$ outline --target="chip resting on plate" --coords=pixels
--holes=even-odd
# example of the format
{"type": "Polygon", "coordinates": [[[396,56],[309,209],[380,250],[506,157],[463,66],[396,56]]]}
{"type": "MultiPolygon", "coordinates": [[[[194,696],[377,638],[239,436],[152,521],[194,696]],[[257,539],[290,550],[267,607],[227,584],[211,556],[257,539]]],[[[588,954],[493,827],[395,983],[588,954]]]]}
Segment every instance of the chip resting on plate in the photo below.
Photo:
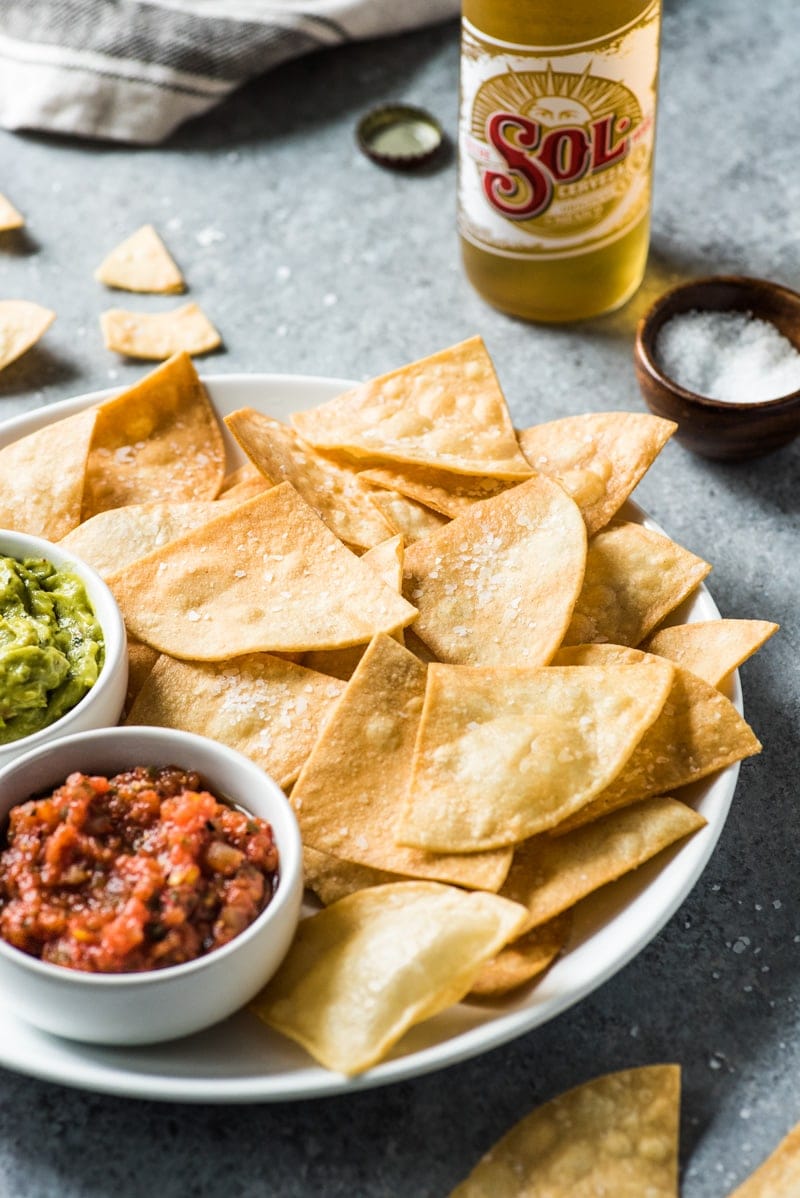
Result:
{"type": "Polygon", "coordinates": [[[152,225],[145,225],[113,249],[95,272],[95,278],[109,287],[135,292],[156,293],[179,293],[185,291],[185,283],[181,273],[162,240],[152,225]]]}
{"type": "Polygon", "coordinates": [[[462,475],[436,469],[434,465],[422,466],[407,465],[403,467],[366,469],[361,472],[361,477],[375,486],[402,494],[449,518],[460,515],[475,503],[495,496],[517,484],[518,480],[511,481],[486,477],[482,475],[462,475]]]}
{"type": "Polygon", "coordinates": [[[658,716],[671,689],[673,666],[654,658],[639,668],[512,668],[484,668],[431,664],[407,801],[397,828],[398,842],[441,852],[469,852],[513,844],[553,827],[584,806],[620,773],[643,735],[658,716]]]}
{"type": "Polygon", "coordinates": [[[525,913],[522,907],[491,894],[466,891],[432,882],[403,882],[359,891],[301,922],[289,953],[273,979],[251,1005],[255,1013],[272,1027],[300,1043],[320,1064],[349,1076],[360,1073],[378,1063],[411,1026],[458,1002],[469,991],[481,968],[514,933],[525,913]]]}
{"type": "Polygon", "coordinates": [[[406,649],[388,636],[378,636],[371,643],[301,772],[290,797],[306,844],[359,864],[395,873],[497,891],[508,873],[511,851],[434,853],[396,843],[395,829],[407,792],[426,683],[426,667],[406,649]]]}
{"type": "Polygon", "coordinates": [[[544,1104],[523,1118],[487,1152],[468,1177],[450,1193],[452,1198],[678,1198],[678,1149],[680,1093],[680,1068],[676,1065],[652,1065],[601,1076],[544,1104]]]}
{"type": "Polygon", "coordinates": [[[182,662],[162,655],[143,683],[127,720],[128,724],[168,727],[208,736],[250,757],[285,788],[294,782],[336,700],[344,689],[344,683],[268,654],[255,654],[217,663],[182,662]]]}
{"type": "Polygon", "coordinates": [[[132,635],[164,653],[188,660],[219,661],[253,652],[290,652],[363,643],[380,631],[392,632],[414,619],[416,610],[387,586],[334,536],[288,482],[237,506],[220,504],[220,516],[134,563],[108,580],[132,635]]]}
{"type": "Polygon", "coordinates": [[[538,476],[471,508],[439,531],[408,547],[406,551],[404,593],[420,612],[413,629],[439,659],[453,663],[495,665],[545,665],[561,643],[582,585],[586,558],[586,530],[578,508],[555,482],[538,476]]]}
{"type": "Polygon", "coordinates": [[[579,505],[591,535],[606,525],[635,487],[677,427],[675,423],[650,414],[617,411],[576,415],[534,426],[518,432],[520,447],[533,469],[555,479],[579,505]]]}
{"type": "Polygon", "coordinates": [[[0,527],[55,540],[62,538],[80,523],[84,491],[84,481],[96,417],[95,409],[85,410],[48,425],[0,449],[0,527]]]}
{"type": "Polygon", "coordinates": [[[291,421],[304,440],[325,452],[341,452],[362,464],[431,463],[441,470],[503,478],[525,478],[532,472],[518,445],[506,404],[482,338],[476,337],[361,385],[313,409],[293,416],[291,421]]]}
{"type": "Polygon", "coordinates": [[[795,1198],[800,1192],[800,1123],[789,1132],[776,1149],[746,1181],[730,1194],[728,1198],[795,1198]]]}
{"type": "Polygon", "coordinates": [[[567,912],[516,937],[493,958],[483,966],[469,993],[469,997],[490,1000],[503,996],[538,977],[556,960],[567,944],[572,926],[572,912],[567,912]]]}
{"type": "Polygon", "coordinates": [[[626,522],[612,525],[589,539],[585,577],[564,642],[568,645],[602,642],[635,646],[670,612],[695,589],[711,569],[710,565],[664,536],[635,523],[626,522]]]}
{"type": "Polygon", "coordinates": [[[33,302],[22,300],[0,300],[0,371],[19,358],[39,340],[55,319],[55,312],[33,302]]]}
{"type": "Polygon", "coordinates": [[[778,629],[778,625],[770,621],[721,619],[673,626],[658,630],[641,644],[643,650],[668,658],[715,686],[719,686],[729,674],[760,648],[778,629]]]}
{"type": "Polygon", "coordinates": [[[214,499],[225,475],[225,453],[222,435],[215,413],[189,355],[179,354],[115,397],[100,404],[88,465],[83,511],[84,520],[104,510],[134,503],[179,502],[214,499]]]}
{"type": "Polygon", "coordinates": [[[62,539],[62,544],[89,564],[104,578],[116,573],[133,562],[219,515],[221,510],[216,502],[210,500],[182,503],[164,502],[128,505],[103,511],[87,520],[62,539]]]}
{"type": "Polygon", "coordinates": [[[446,517],[408,496],[395,491],[378,488],[370,488],[370,499],[394,532],[402,534],[407,545],[427,536],[441,528],[448,521],[446,517]]]}
{"type": "Polygon", "coordinates": [[[149,360],[164,360],[175,354],[201,355],[217,349],[222,343],[219,333],[196,303],[190,302],[168,312],[156,313],[135,312],[121,309],[108,309],[101,314],[100,322],[106,348],[128,357],[149,360]]]}
{"type": "Polygon", "coordinates": [[[378,870],[339,858],[304,843],[303,850],[304,884],[307,889],[313,892],[322,903],[327,906],[361,889],[411,879],[388,871],[378,870]]]}

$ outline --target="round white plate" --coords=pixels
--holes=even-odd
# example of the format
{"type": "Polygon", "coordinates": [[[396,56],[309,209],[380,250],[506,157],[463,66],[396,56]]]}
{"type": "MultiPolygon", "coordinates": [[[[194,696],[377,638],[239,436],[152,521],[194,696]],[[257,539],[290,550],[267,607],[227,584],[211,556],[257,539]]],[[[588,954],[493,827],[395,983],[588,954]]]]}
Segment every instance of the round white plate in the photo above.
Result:
{"type": "MultiPolygon", "coordinates": [[[[32,1028],[0,1007],[0,1064],[19,1072],[73,1086],[125,1096],[184,1102],[282,1101],[338,1094],[408,1079],[478,1055],[526,1033],[582,999],[618,971],[654,937],[686,897],[704,869],[725,823],[738,775],[738,763],[692,787],[692,802],[708,821],[707,826],[680,847],[671,850],[579,905],[568,949],[538,984],[511,1000],[493,1005],[461,1003],[409,1031],[386,1061],[358,1078],[349,1079],[316,1066],[305,1052],[244,1011],[212,1029],[180,1041],[136,1049],[103,1048],[60,1040],[32,1028]]],[[[204,379],[220,416],[249,405],[280,419],[324,401],[352,385],[345,380],[275,375],[230,375],[204,379]]],[[[0,424],[0,447],[111,393],[103,392],[68,400],[0,424]]],[[[682,622],[719,618],[719,611],[704,586],[673,618],[682,622]]],[[[733,677],[730,695],[740,712],[742,705],[738,676],[733,677]]],[[[241,453],[225,433],[232,466],[242,461],[241,453]]],[[[657,528],[640,510],[630,505],[632,517],[657,528]]]]}

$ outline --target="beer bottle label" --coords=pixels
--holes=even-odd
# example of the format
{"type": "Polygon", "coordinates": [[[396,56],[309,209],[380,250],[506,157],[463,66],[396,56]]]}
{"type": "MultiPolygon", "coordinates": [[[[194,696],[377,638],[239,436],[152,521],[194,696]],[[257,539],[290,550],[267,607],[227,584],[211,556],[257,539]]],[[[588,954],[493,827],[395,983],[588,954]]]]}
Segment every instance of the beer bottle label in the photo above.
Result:
{"type": "Polygon", "coordinates": [[[502,42],[486,36],[465,19],[462,26],[461,105],[459,128],[459,232],[476,246],[510,258],[553,259],[578,255],[613,243],[647,215],[650,201],[660,18],[660,0],[653,0],[635,20],[600,39],[566,46],[544,48],[502,42]]]}

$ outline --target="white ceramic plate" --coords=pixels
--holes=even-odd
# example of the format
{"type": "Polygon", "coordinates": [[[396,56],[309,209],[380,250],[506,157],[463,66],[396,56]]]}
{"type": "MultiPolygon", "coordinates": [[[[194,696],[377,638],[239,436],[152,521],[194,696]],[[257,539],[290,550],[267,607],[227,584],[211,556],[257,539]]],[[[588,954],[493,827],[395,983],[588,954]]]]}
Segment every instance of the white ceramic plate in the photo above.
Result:
{"type": "MultiPolygon", "coordinates": [[[[315,1065],[305,1052],[243,1012],[199,1035],[150,1048],[114,1049],[66,1042],[35,1030],[0,1007],[0,1064],[23,1073],[77,1087],[127,1096],[185,1102],[282,1101],[337,1094],[404,1080],[470,1058],[531,1031],[592,992],[648,944],[684,900],[702,872],[722,831],[738,777],[738,763],[693,787],[693,802],[709,823],[694,837],[579,905],[569,948],[538,984],[511,1001],[491,1006],[462,1003],[411,1030],[387,1060],[359,1078],[349,1080],[315,1065]]],[[[351,385],[347,381],[297,376],[233,375],[205,379],[220,415],[250,405],[278,418],[326,400],[351,385]]],[[[102,398],[107,392],[71,399],[0,424],[0,446],[102,398]]],[[[682,621],[719,619],[719,612],[705,586],[675,616],[682,621]]],[[[734,676],[730,697],[742,711],[739,679],[734,676]]],[[[239,449],[227,438],[232,465],[242,461],[239,449]]],[[[631,514],[656,528],[637,508],[631,514]]]]}

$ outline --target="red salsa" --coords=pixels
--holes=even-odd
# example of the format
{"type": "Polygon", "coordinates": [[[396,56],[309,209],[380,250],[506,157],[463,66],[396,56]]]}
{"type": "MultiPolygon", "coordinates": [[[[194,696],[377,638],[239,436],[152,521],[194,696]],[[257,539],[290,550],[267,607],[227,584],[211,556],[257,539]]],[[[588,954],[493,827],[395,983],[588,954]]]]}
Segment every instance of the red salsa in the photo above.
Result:
{"type": "Polygon", "coordinates": [[[278,853],[269,824],[225,804],[204,788],[198,774],[173,767],[154,768],[138,767],[110,778],[74,773],[50,795],[15,806],[10,813],[6,848],[0,854],[0,936],[12,945],[45,961],[85,971],[112,973],[152,970],[187,962],[222,946],[249,926],[270,901],[278,880],[278,853]]]}

